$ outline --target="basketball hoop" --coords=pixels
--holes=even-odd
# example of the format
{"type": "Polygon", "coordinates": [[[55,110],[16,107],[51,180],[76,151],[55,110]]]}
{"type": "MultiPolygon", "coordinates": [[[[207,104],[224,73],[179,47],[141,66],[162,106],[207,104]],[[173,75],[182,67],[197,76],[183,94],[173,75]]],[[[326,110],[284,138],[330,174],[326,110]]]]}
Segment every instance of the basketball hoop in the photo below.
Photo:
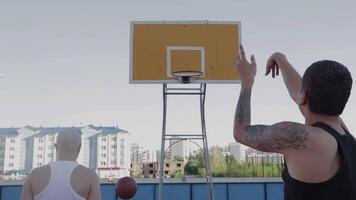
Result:
{"type": "Polygon", "coordinates": [[[203,72],[199,71],[174,71],[176,72],[172,72],[172,75],[175,79],[184,84],[189,84],[199,79],[203,74],[203,72]]]}

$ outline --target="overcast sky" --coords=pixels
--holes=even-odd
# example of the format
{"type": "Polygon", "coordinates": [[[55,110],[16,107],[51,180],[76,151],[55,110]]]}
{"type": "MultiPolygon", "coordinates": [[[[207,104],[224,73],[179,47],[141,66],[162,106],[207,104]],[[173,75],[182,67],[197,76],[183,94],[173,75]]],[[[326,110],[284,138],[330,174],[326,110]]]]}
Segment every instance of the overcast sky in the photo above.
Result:
{"type": "MultiPolygon", "coordinates": [[[[162,102],[161,85],[129,85],[129,23],[133,20],[223,20],[242,22],[242,41],[248,54],[254,53],[257,59],[258,71],[252,98],[252,122],[267,124],[285,120],[304,122],[297,108],[291,101],[280,77],[276,79],[267,78],[263,75],[266,59],[275,51],[283,51],[301,74],[312,62],[323,59],[331,59],[339,61],[348,67],[354,77],[356,76],[356,1],[300,0],[296,1],[280,0],[258,1],[252,0],[248,1],[170,0],[151,1],[143,0],[71,1],[67,0],[55,1],[28,1],[0,0],[0,74],[4,75],[0,80],[0,127],[22,126],[26,125],[39,126],[76,126],[89,124],[111,126],[117,125],[131,133],[134,140],[149,148],[159,148],[162,122],[162,102]]],[[[207,128],[210,145],[224,145],[233,141],[232,132],[233,118],[240,85],[208,85],[207,104],[207,128]]],[[[198,99],[179,97],[169,101],[168,131],[174,132],[185,131],[190,132],[199,130],[198,99]]],[[[343,117],[350,129],[356,133],[356,125],[354,121],[356,115],[355,86],[343,117]]]]}

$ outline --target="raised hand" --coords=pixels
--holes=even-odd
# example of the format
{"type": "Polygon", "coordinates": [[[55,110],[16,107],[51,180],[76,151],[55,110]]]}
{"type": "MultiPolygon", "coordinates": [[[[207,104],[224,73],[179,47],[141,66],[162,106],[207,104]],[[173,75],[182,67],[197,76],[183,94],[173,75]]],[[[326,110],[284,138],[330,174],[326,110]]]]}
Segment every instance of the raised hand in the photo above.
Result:
{"type": "Polygon", "coordinates": [[[284,82],[292,99],[299,105],[301,100],[301,85],[302,79],[300,75],[299,74],[289,62],[284,54],[280,53],[276,53],[272,54],[268,60],[266,66],[266,72],[265,74],[266,76],[270,74],[273,78],[281,73],[283,77],[284,82]]]}
{"type": "Polygon", "coordinates": [[[268,60],[267,60],[265,76],[269,75],[272,71],[272,77],[274,78],[279,75],[280,67],[284,67],[281,65],[284,65],[286,62],[287,61],[285,56],[283,55],[285,54],[279,53],[278,52],[273,54],[272,54],[268,60]]]}
{"type": "Polygon", "coordinates": [[[254,55],[251,56],[251,63],[247,60],[245,52],[243,47],[241,44],[240,49],[240,54],[236,62],[236,68],[239,73],[241,81],[242,86],[245,86],[252,87],[256,73],[256,63],[254,55]]]}

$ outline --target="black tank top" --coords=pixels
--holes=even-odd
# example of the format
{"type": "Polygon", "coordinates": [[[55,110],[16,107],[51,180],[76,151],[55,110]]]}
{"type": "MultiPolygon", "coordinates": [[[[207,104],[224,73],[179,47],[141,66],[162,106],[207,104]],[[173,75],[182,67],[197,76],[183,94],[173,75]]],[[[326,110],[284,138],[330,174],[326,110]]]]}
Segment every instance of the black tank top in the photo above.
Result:
{"type": "Polygon", "coordinates": [[[336,139],[338,146],[338,152],[341,157],[342,163],[339,170],[335,176],[324,182],[318,183],[305,183],[297,180],[291,177],[286,166],[283,171],[282,177],[284,181],[284,192],[285,200],[356,200],[356,141],[350,133],[344,129],[346,134],[341,136],[338,132],[328,125],[323,123],[317,122],[312,125],[312,126],[321,128],[330,134],[336,139]]]}

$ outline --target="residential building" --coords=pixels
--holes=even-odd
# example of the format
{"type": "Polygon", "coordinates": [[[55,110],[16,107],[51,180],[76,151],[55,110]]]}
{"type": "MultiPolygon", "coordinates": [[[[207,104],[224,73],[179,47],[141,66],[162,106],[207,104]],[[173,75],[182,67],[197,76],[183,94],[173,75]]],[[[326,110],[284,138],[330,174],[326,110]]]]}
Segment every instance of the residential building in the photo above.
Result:
{"type": "MultiPolygon", "coordinates": [[[[59,133],[69,127],[43,127],[36,128],[28,126],[20,128],[0,128],[0,174],[27,173],[33,168],[42,166],[52,161],[56,160],[56,155],[55,142],[59,133]]],[[[130,133],[117,127],[96,127],[92,125],[83,127],[70,127],[79,131],[82,137],[82,143],[81,150],[78,157],[78,163],[97,171],[99,177],[120,177],[129,175],[130,163],[130,149],[130,133]]]]}
{"type": "Polygon", "coordinates": [[[246,160],[245,154],[246,150],[248,147],[242,144],[235,142],[228,144],[228,153],[229,151],[230,155],[233,155],[237,162],[242,163],[240,162],[245,162],[246,160]]]}
{"type": "Polygon", "coordinates": [[[251,148],[247,148],[245,154],[246,162],[252,163],[255,164],[279,164],[279,165],[284,163],[284,158],[282,154],[275,153],[263,152],[251,148]]]}
{"type": "Polygon", "coordinates": [[[170,149],[168,149],[168,153],[166,153],[165,159],[169,159],[171,160],[178,159],[182,159],[186,162],[189,155],[192,151],[193,150],[192,145],[192,143],[188,140],[175,139],[171,139],[169,143],[170,145],[170,149]]]}
{"type": "Polygon", "coordinates": [[[131,163],[140,163],[153,161],[151,153],[151,151],[147,149],[145,149],[137,143],[132,143],[131,146],[131,163]]]}
{"type": "Polygon", "coordinates": [[[97,171],[100,177],[121,177],[130,175],[130,144],[129,139],[126,134],[127,132],[117,128],[102,128],[97,137],[97,171]]]}

